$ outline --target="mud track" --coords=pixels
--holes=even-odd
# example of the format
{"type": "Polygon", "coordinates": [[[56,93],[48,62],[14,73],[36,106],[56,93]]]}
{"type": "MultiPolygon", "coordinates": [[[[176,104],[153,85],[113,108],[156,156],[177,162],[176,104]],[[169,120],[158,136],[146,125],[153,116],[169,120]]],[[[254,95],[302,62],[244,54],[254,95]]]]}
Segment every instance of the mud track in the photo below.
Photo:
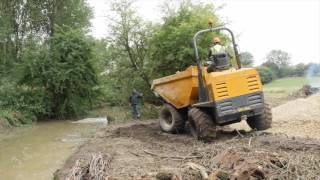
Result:
{"type": "Polygon", "coordinates": [[[111,126],[101,130],[97,134],[94,138],[80,148],[67,162],[64,167],[57,171],[54,176],[58,179],[65,179],[71,172],[74,167],[77,160],[89,161],[92,154],[102,154],[107,165],[104,171],[106,177],[110,179],[152,179],[161,178],[161,172],[170,178],[183,179],[202,179],[200,172],[186,167],[186,163],[191,162],[204,167],[206,172],[210,175],[212,179],[222,176],[228,179],[268,179],[272,178],[285,179],[295,179],[299,178],[308,179],[315,179],[320,177],[320,141],[312,139],[294,138],[289,138],[285,135],[281,134],[272,134],[264,132],[256,132],[234,131],[229,129],[219,130],[217,139],[211,143],[204,143],[199,141],[195,141],[187,132],[179,135],[169,134],[161,132],[157,122],[149,122],[145,123],[141,123],[111,126]]]}
{"type": "Polygon", "coordinates": [[[176,180],[193,179],[235,179],[239,180],[252,179],[320,179],[320,142],[319,138],[320,94],[309,97],[297,99],[273,108],[273,128],[261,132],[251,131],[244,122],[227,127],[220,128],[214,141],[210,143],[205,143],[194,139],[187,131],[181,134],[168,134],[161,131],[156,119],[145,122],[135,122],[119,125],[112,125],[100,130],[88,143],[83,145],[66,163],[62,168],[55,173],[56,179],[66,179],[70,180],[80,177],[84,179],[168,179],[176,180]]]}

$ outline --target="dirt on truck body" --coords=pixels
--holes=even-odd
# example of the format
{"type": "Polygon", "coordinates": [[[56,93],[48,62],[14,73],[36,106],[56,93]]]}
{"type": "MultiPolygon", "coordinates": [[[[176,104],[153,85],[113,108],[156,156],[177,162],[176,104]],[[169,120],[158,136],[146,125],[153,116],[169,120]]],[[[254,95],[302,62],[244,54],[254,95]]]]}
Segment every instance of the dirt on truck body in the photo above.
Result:
{"type": "Polygon", "coordinates": [[[310,123],[317,124],[320,113],[319,105],[320,95],[316,95],[305,99],[298,99],[279,106],[273,109],[274,121],[274,127],[266,131],[259,132],[228,128],[218,129],[216,139],[210,143],[197,142],[187,131],[178,135],[160,132],[158,122],[131,123],[123,125],[112,125],[99,131],[96,136],[78,150],[55,175],[55,179],[77,179],[74,177],[84,177],[84,179],[116,179],[316,179],[320,177],[320,143],[319,136],[314,129],[309,129],[313,134],[309,138],[306,131],[295,130],[299,137],[294,137],[295,133],[290,131],[290,135],[277,133],[281,127],[284,131],[291,128],[290,119],[292,119],[294,124],[301,129],[305,127],[312,128],[310,123]],[[299,106],[308,106],[308,114],[299,114],[299,106]],[[283,112],[287,107],[287,113],[283,112]]]}

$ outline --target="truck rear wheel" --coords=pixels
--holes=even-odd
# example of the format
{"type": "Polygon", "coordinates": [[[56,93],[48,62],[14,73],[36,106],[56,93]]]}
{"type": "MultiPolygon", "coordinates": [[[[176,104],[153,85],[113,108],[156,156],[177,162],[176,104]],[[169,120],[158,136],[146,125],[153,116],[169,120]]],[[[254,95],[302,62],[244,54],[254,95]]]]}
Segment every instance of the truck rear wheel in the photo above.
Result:
{"type": "Polygon", "coordinates": [[[178,110],[171,105],[167,104],[164,104],[164,105],[160,112],[160,117],[159,121],[161,129],[166,132],[171,133],[178,133],[184,130],[185,122],[185,120],[178,110]]]}
{"type": "Polygon", "coordinates": [[[203,111],[197,108],[191,108],[188,113],[189,120],[190,126],[190,130],[192,135],[199,140],[203,140],[208,141],[216,137],[216,129],[215,124],[212,120],[212,118],[210,115],[203,111]]]}
{"type": "Polygon", "coordinates": [[[271,127],[272,121],[272,114],[270,105],[265,103],[264,105],[264,109],[262,114],[250,117],[248,117],[247,122],[247,123],[252,129],[261,130],[265,130],[271,127]]]}

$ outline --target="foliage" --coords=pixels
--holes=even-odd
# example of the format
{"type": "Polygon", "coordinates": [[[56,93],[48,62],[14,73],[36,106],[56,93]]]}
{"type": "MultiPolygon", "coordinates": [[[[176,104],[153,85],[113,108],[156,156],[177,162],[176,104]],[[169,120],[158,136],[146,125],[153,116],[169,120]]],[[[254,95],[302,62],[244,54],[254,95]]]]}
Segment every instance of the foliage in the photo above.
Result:
{"type": "MultiPolygon", "coordinates": [[[[166,15],[163,18],[164,24],[157,28],[150,42],[151,46],[150,53],[150,65],[152,68],[150,73],[152,77],[160,77],[172,74],[178,71],[180,71],[195,63],[194,58],[194,51],[192,45],[192,39],[195,33],[200,30],[210,28],[207,24],[208,18],[212,18],[215,20],[214,27],[224,24],[216,14],[214,5],[199,4],[197,5],[191,3],[191,1],[183,1],[177,8],[173,7],[167,7],[168,9],[164,10],[166,15]]],[[[227,37],[221,33],[209,33],[200,37],[198,41],[198,47],[200,56],[204,61],[208,55],[208,49],[211,44],[211,40],[213,36],[220,36],[224,45],[226,43],[227,37]]]]}
{"type": "Polygon", "coordinates": [[[0,106],[3,108],[12,109],[20,112],[29,113],[33,116],[39,115],[45,113],[47,110],[45,105],[46,103],[43,98],[44,94],[40,91],[35,89],[31,89],[24,87],[19,86],[18,87],[16,83],[8,82],[3,82],[2,80],[2,84],[0,92],[0,106]]]}
{"type": "Polygon", "coordinates": [[[150,90],[151,80],[148,71],[150,67],[148,65],[148,55],[149,47],[148,40],[150,37],[153,29],[150,24],[145,22],[137,15],[133,5],[134,1],[129,0],[121,0],[119,1],[112,1],[111,8],[112,15],[109,16],[110,22],[109,26],[110,28],[110,34],[107,46],[109,52],[106,64],[108,71],[106,79],[108,79],[106,86],[111,90],[106,91],[106,95],[110,98],[111,104],[123,102],[121,103],[127,102],[127,97],[133,88],[137,88],[145,94],[145,97],[151,97],[152,95],[150,90]],[[119,93],[113,93],[115,89],[119,93]],[[118,95],[122,93],[122,96],[118,95]]]}
{"type": "Polygon", "coordinates": [[[261,66],[257,68],[257,70],[260,76],[262,83],[265,84],[271,82],[274,78],[275,80],[275,75],[272,69],[268,67],[264,66],[261,66]]]}
{"type": "Polygon", "coordinates": [[[41,0],[43,1],[35,0],[30,0],[26,1],[18,0],[1,0],[0,3],[0,67],[0,73],[7,73],[16,63],[20,63],[22,60],[22,52],[25,48],[25,44],[31,41],[35,41],[42,42],[53,35],[55,30],[55,26],[67,25],[73,28],[77,28],[85,30],[88,29],[92,15],[92,11],[91,9],[84,0],[41,0]]]}
{"type": "Polygon", "coordinates": [[[264,91],[271,92],[283,92],[290,93],[298,90],[302,88],[303,85],[312,83],[313,82],[317,82],[319,86],[320,78],[320,77],[314,77],[311,79],[304,77],[287,77],[285,78],[277,79],[268,84],[264,85],[264,91]]]}
{"type": "Polygon", "coordinates": [[[319,64],[311,63],[308,64],[301,63],[294,65],[290,65],[282,68],[278,70],[281,75],[282,79],[284,77],[301,77],[305,76],[310,77],[315,76],[320,73],[320,66],[319,64]]]}
{"type": "Polygon", "coordinates": [[[32,114],[29,112],[21,112],[16,110],[4,108],[5,109],[0,109],[0,128],[16,126],[19,126],[23,124],[29,124],[33,121],[34,121],[36,117],[32,114]]]}
{"type": "Polygon", "coordinates": [[[243,52],[239,54],[240,56],[241,63],[242,67],[252,67],[254,62],[254,58],[252,54],[249,52],[243,52]]]}
{"type": "Polygon", "coordinates": [[[302,63],[300,63],[296,65],[292,67],[291,66],[291,71],[290,75],[293,76],[304,76],[305,74],[305,70],[306,72],[307,65],[302,63]]]}
{"type": "MultiPolygon", "coordinates": [[[[54,30],[56,25],[61,26],[66,25],[72,28],[73,29],[82,29],[83,31],[87,31],[90,26],[90,20],[93,16],[92,10],[89,6],[85,0],[63,0],[65,1],[57,0],[53,0],[53,1],[48,14],[50,18],[52,26],[51,28],[54,30]]],[[[52,36],[52,31],[51,34],[52,36]]]]}
{"type": "MultiPolygon", "coordinates": [[[[109,104],[127,104],[129,93],[135,88],[144,94],[144,100],[149,102],[156,103],[156,99],[150,89],[151,84],[151,80],[157,78],[172,74],[179,70],[183,70],[189,66],[195,64],[193,56],[193,50],[191,41],[194,34],[199,30],[209,28],[206,20],[210,17],[216,20],[214,27],[223,24],[219,19],[215,12],[215,6],[204,4],[192,4],[191,1],[183,1],[177,6],[167,6],[164,9],[163,24],[152,24],[142,20],[136,13],[134,6],[134,1],[121,0],[112,2],[112,13],[109,26],[111,30],[106,43],[107,50],[106,54],[106,68],[104,89],[109,104]]],[[[224,44],[228,45],[227,41],[228,37],[222,33],[208,34],[200,37],[198,46],[202,59],[206,60],[208,50],[213,36],[220,36],[224,44]]]]}
{"type": "Polygon", "coordinates": [[[35,52],[34,57],[26,55],[27,59],[23,65],[22,73],[22,77],[20,80],[20,84],[42,91],[43,91],[45,99],[49,102],[48,107],[50,116],[62,118],[80,115],[83,111],[89,107],[99,94],[98,81],[96,70],[94,64],[91,60],[92,56],[92,50],[90,42],[85,36],[83,32],[79,30],[73,30],[67,26],[62,28],[58,28],[53,37],[48,42],[42,52],[35,52]]]}
{"type": "MultiPolygon", "coordinates": [[[[270,79],[273,80],[279,77],[275,71],[273,70],[276,69],[278,73],[282,75],[282,78],[287,77],[305,77],[309,79],[319,76],[320,72],[320,64],[311,63],[307,64],[301,63],[294,65],[287,65],[283,67],[279,68],[277,68],[277,67],[270,64],[270,63],[267,65],[263,65],[259,67],[258,68],[259,73],[263,75],[264,80],[262,81],[266,81],[266,83],[270,81],[270,79]],[[264,69],[267,67],[268,70],[264,69]],[[271,75],[272,73],[272,77],[271,79],[271,75]],[[274,67],[272,68],[269,67],[274,67]],[[266,72],[268,71],[269,73],[266,72]]],[[[309,84],[314,84],[314,82],[309,82],[309,84]]]]}
{"type": "Polygon", "coordinates": [[[291,57],[290,56],[287,52],[280,50],[272,50],[267,54],[266,59],[267,61],[262,65],[268,67],[274,71],[276,76],[280,78],[283,77],[288,76],[290,71],[289,67],[290,65],[290,61],[291,57]]]}
{"type": "Polygon", "coordinates": [[[90,67],[91,61],[99,59],[98,55],[91,57],[91,42],[94,40],[86,38],[83,32],[87,32],[92,16],[92,10],[84,0],[66,0],[62,1],[54,0],[30,0],[26,1],[10,0],[0,0],[0,76],[0,122],[9,122],[13,126],[33,121],[38,117],[46,116],[59,117],[78,113],[84,109],[87,109],[84,104],[90,104],[83,96],[89,96],[88,101],[93,100],[98,89],[96,86],[97,82],[95,67],[90,67]],[[74,32],[74,38],[69,38],[61,34],[59,27],[64,27],[65,25],[73,29],[81,29],[82,32],[75,30],[69,33],[69,36],[74,32]],[[74,92],[74,88],[78,88],[81,93],[74,92]],[[89,90],[82,87],[93,85],[89,90]],[[57,98],[59,93],[62,97],[57,98]],[[85,69],[90,70],[84,73],[85,69]]]}
{"type": "Polygon", "coordinates": [[[16,86],[16,84],[14,81],[7,79],[2,79],[0,89],[0,128],[3,127],[20,126],[18,125],[30,123],[36,119],[36,115],[38,115],[45,111],[45,106],[42,105],[43,101],[42,96],[43,95],[36,91],[31,91],[23,87],[16,86]]]}

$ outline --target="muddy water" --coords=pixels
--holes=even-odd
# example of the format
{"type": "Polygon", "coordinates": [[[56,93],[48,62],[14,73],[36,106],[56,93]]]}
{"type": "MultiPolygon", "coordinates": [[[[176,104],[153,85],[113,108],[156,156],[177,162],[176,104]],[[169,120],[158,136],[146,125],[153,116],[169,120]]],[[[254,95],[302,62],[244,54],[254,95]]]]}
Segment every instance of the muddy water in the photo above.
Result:
{"type": "Polygon", "coordinates": [[[0,134],[0,179],[7,180],[45,180],[53,178],[53,172],[61,166],[65,161],[77,148],[77,147],[89,139],[98,128],[99,124],[77,124],[66,121],[50,121],[48,122],[39,122],[36,124],[24,127],[14,129],[4,134],[0,134]]]}

